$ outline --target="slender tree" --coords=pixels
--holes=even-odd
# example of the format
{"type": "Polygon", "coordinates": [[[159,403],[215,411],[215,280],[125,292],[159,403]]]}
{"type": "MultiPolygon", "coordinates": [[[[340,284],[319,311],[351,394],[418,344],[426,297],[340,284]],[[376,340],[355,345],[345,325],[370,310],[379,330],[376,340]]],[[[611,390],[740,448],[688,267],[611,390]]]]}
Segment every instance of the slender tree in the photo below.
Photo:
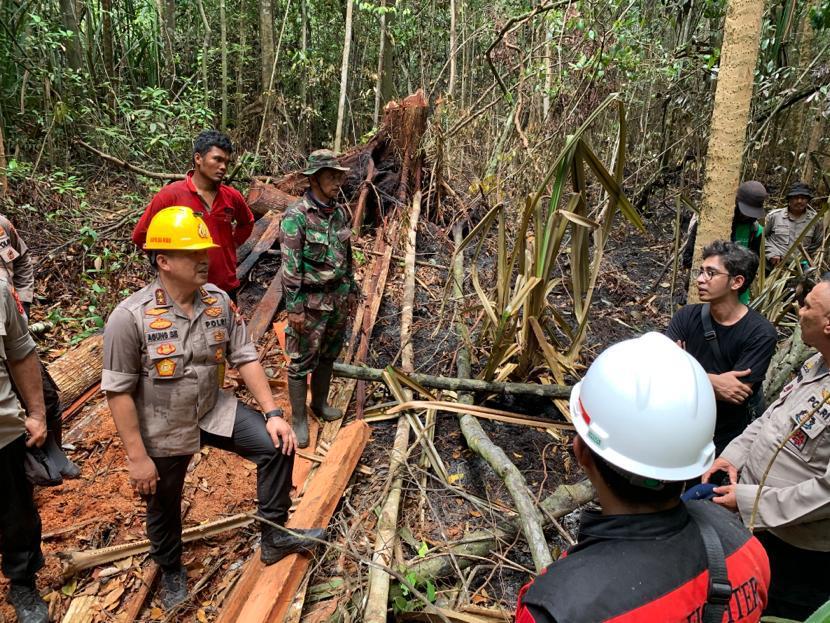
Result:
{"type": "Polygon", "coordinates": [[[220,22],[220,40],[221,62],[221,127],[223,131],[227,129],[228,115],[228,66],[227,33],[227,21],[225,0],[219,0],[220,22]]]}
{"type": "Polygon", "coordinates": [[[449,47],[449,78],[447,92],[450,97],[454,96],[457,72],[457,65],[456,61],[457,55],[457,37],[456,0],[450,0],[449,6],[450,16],[449,47]]]}
{"type": "Polygon", "coordinates": [[[102,52],[107,79],[111,81],[115,81],[115,73],[113,44],[112,21],[112,0],[101,0],[102,52]]]}
{"type": "Polygon", "coordinates": [[[264,104],[269,96],[268,91],[272,69],[274,62],[274,29],[273,0],[260,0],[260,35],[261,57],[261,91],[263,95],[264,104]]]}
{"type": "Polygon", "coordinates": [[[347,0],[344,41],[341,68],[340,92],[339,94],[337,120],[334,147],[334,151],[339,152],[341,147],[344,121],[345,117],[345,106],[347,93],[348,75],[352,33],[352,26],[353,8],[354,0],[347,0]]]}
{"type": "Polygon", "coordinates": [[[82,61],[80,31],[78,22],[77,9],[75,0],[60,0],[61,17],[64,29],[71,34],[65,43],[67,64],[73,69],[77,70],[81,69],[82,61]]]}
{"type": "MultiPolygon", "coordinates": [[[[735,193],[740,181],[740,173],[748,123],[755,68],[758,56],[764,0],[730,0],[725,20],[724,33],[705,169],[705,178],[693,266],[700,264],[703,247],[716,239],[729,239],[735,202],[735,193]]],[[[689,289],[689,300],[697,300],[697,290],[692,279],[689,289]]]]}

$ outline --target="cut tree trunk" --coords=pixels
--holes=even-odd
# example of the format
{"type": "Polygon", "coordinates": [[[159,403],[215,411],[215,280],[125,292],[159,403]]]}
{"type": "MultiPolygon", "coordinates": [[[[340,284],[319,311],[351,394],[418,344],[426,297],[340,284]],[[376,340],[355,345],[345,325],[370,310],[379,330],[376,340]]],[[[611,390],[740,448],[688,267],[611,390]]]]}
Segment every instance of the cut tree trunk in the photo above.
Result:
{"type": "MultiPolygon", "coordinates": [[[[765,0],[729,0],[724,29],[724,34],[706,162],[705,180],[693,265],[698,266],[701,260],[703,247],[717,239],[729,239],[735,206],[735,193],[740,181],[740,175],[754,82],[754,73],[757,60],[765,0]]],[[[690,281],[688,300],[693,303],[699,299],[695,281],[690,281]]]]}
{"type": "MultiPolygon", "coordinates": [[[[533,396],[545,398],[569,398],[572,387],[563,385],[546,385],[531,383],[493,382],[474,379],[466,379],[436,376],[420,373],[411,373],[406,375],[417,383],[427,388],[444,390],[533,396]]],[[[337,362],[334,365],[334,374],[340,377],[358,379],[368,381],[379,382],[383,380],[383,370],[369,367],[349,365],[337,362]]]]}
{"type": "Polygon", "coordinates": [[[60,394],[61,408],[65,409],[91,387],[100,381],[103,368],[103,335],[94,335],[85,339],[77,346],[47,366],[47,370],[57,385],[60,394]]]}

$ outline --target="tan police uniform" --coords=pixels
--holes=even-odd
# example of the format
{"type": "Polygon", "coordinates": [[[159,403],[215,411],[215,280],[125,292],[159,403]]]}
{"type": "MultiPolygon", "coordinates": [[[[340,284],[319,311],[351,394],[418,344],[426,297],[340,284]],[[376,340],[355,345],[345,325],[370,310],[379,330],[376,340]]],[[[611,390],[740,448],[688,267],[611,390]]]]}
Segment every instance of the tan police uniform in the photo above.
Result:
{"type": "Polygon", "coordinates": [[[774,461],[762,488],[753,527],[762,529],[756,535],[765,547],[769,556],[772,576],[768,614],[801,620],[830,598],[830,371],[819,353],[807,361],[794,381],[786,386],[777,400],[738,437],[727,446],[721,456],[741,470],[736,492],[738,509],[745,524],[749,526],[761,480],[778,446],[793,432],[800,421],[810,415],[806,423],[790,437],[774,461]]]}
{"type": "Polygon", "coordinates": [[[257,464],[257,483],[258,515],[281,525],[285,522],[291,502],[290,495],[293,455],[283,455],[275,446],[266,429],[264,415],[240,404],[234,396],[222,389],[226,365],[237,367],[257,360],[258,356],[242,318],[226,293],[209,283],[195,294],[192,319],[183,313],[165,290],[160,280],[156,280],[122,302],[111,314],[105,329],[102,389],[107,392],[128,393],[135,402],[140,433],[147,453],[155,463],[159,476],[156,493],[145,497],[147,504],[147,531],[151,544],[151,556],[164,570],[179,568],[182,550],[180,506],[183,483],[191,456],[206,444],[239,454],[257,464]]]}
{"type": "Polygon", "coordinates": [[[4,216],[0,214],[0,272],[16,290],[19,298],[24,303],[29,304],[33,301],[34,291],[34,268],[28,248],[10,221],[4,216]]]}
{"type": "Polygon", "coordinates": [[[224,437],[232,436],[237,400],[222,388],[226,363],[236,367],[258,359],[257,352],[248,335],[244,322],[232,307],[228,294],[211,284],[204,286],[198,294],[191,319],[175,306],[159,281],[155,281],[120,304],[112,313],[106,327],[102,390],[131,393],[135,399],[141,433],[148,455],[155,457],[173,456],[196,453],[200,447],[200,430],[224,437]]]}
{"type": "MultiPolygon", "coordinates": [[[[809,208],[798,218],[793,218],[788,209],[784,208],[770,212],[765,219],[765,254],[768,259],[774,257],[783,257],[815,215],[815,211],[809,208]]],[[[817,251],[821,245],[822,239],[821,221],[810,231],[801,239],[801,244],[811,255],[817,251]]]]}
{"type": "Polygon", "coordinates": [[[0,516],[0,547],[4,574],[13,582],[25,583],[34,578],[36,572],[44,564],[40,547],[41,533],[41,523],[32,495],[32,487],[24,473],[25,445],[25,415],[13,390],[10,374],[6,365],[8,361],[19,361],[30,355],[35,349],[35,344],[29,333],[25,316],[10,284],[0,276],[0,371],[0,496],[4,509],[0,516]]]}

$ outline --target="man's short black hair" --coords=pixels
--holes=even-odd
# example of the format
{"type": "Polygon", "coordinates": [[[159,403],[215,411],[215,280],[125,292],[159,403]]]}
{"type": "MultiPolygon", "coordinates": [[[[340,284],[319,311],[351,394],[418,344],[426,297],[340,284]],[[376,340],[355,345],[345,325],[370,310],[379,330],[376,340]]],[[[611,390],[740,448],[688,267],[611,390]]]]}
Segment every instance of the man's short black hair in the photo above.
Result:
{"type": "Polygon", "coordinates": [[[216,130],[204,130],[195,139],[193,145],[193,154],[199,153],[203,158],[209,152],[211,148],[216,147],[224,151],[229,155],[233,153],[234,149],[233,145],[229,137],[225,134],[216,130]]]}
{"type": "Polygon", "coordinates": [[[731,277],[740,275],[744,277],[744,283],[739,290],[740,295],[749,288],[757,273],[759,262],[758,256],[752,251],[732,241],[717,240],[704,247],[702,256],[704,260],[714,256],[720,257],[724,266],[731,277]]]}
{"type": "Polygon", "coordinates": [[[683,491],[684,482],[663,482],[661,488],[650,488],[635,484],[624,475],[624,471],[612,466],[595,452],[588,447],[597,469],[605,482],[615,495],[625,502],[631,504],[658,504],[679,498],[683,491]]]}

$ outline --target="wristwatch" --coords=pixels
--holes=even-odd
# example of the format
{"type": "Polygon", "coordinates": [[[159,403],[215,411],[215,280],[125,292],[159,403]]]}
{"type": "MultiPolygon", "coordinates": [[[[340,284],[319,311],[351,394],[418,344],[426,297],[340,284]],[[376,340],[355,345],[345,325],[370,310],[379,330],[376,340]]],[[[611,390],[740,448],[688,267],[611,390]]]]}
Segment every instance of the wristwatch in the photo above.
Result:
{"type": "Polygon", "coordinates": [[[264,416],[267,421],[275,417],[283,417],[284,414],[282,409],[278,408],[272,410],[265,413],[264,416]]]}

